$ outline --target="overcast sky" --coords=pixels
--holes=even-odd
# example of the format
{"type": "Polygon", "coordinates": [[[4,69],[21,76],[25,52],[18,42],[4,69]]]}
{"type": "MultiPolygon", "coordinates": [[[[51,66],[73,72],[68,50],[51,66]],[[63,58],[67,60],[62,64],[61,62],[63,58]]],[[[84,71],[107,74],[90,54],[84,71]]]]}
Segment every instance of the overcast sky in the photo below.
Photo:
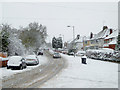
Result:
{"type": "Polygon", "coordinates": [[[73,35],[73,33],[72,28],[66,26],[69,26],[67,25],[75,26],[75,35],[79,34],[82,36],[87,36],[91,33],[89,32],[97,33],[102,30],[103,25],[107,25],[110,28],[118,29],[118,3],[116,2],[62,2],[64,3],[56,2],[44,2],[32,3],[34,2],[28,3],[14,3],[10,2],[12,3],[4,3],[0,4],[0,10],[2,10],[2,23],[7,23],[12,25],[13,27],[18,28],[20,27],[18,26],[23,26],[23,27],[27,26],[30,22],[34,22],[35,21],[46,26],[47,26],[47,30],[49,37],[48,41],[50,41],[53,36],[54,36],[58,37],[60,33],[61,34],[64,35],[64,41],[72,39],[73,35]]]}

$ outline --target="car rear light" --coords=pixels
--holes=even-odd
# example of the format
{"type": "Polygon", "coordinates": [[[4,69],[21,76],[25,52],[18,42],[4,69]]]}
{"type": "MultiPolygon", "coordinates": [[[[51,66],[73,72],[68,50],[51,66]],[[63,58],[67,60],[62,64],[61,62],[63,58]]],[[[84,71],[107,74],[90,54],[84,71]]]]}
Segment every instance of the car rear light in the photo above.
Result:
{"type": "Polygon", "coordinates": [[[26,59],[29,61],[35,61],[35,59],[26,59]]]}

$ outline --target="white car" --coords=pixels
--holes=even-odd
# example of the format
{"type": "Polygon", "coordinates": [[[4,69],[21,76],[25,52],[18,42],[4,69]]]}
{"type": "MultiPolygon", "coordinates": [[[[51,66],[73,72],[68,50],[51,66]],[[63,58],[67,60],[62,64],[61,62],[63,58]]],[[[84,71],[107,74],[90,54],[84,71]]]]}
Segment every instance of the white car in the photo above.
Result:
{"type": "Polygon", "coordinates": [[[26,56],[26,64],[29,65],[35,65],[39,64],[39,61],[36,55],[30,55],[26,56]]]}
{"type": "Polygon", "coordinates": [[[28,67],[27,66],[24,58],[20,56],[11,56],[8,61],[7,64],[7,69],[11,68],[12,69],[17,69],[17,68],[21,70],[24,68],[28,67]]]}
{"type": "Polygon", "coordinates": [[[81,56],[85,55],[86,52],[84,51],[78,51],[76,54],[76,56],[81,56]]]}

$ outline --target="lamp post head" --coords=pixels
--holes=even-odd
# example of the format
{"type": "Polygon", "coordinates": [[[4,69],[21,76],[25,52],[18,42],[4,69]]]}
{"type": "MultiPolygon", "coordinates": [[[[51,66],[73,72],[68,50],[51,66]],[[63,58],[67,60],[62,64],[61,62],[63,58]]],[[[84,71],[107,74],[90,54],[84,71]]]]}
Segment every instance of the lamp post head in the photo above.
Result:
{"type": "Polygon", "coordinates": [[[68,26],[66,27],[70,27],[72,26],[68,26]]]}

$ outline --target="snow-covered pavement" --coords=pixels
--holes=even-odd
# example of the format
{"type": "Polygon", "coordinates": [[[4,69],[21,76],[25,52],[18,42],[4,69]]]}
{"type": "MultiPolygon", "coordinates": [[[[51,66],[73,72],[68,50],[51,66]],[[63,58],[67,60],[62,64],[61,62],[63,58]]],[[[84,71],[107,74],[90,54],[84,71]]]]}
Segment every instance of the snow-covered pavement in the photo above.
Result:
{"type": "Polygon", "coordinates": [[[44,55],[42,56],[38,56],[39,62],[39,64],[34,66],[26,66],[28,67],[22,70],[15,70],[7,69],[6,67],[2,68],[0,68],[0,71],[3,73],[0,73],[0,78],[3,79],[5,77],[11,77],[11,75],[12,75],[24,72],[35,68],[46,63],[47,63],[47,59],[44,55]]]}
{"type": "Polygon", "coordinates": [[[86,65],[82,64],[81,65],[81,61],[80,57],[76,57],[65,55],[62,54],[62,57],[66,58],[68,63],[68,66],[64,69],[58,74],[53,78],[47,82],[43,84],[43,85],[39,87],[42,88],[118,88],[118,64],[116,63],[106,62],[98,60],[88,59],[87,58],[87,63],[86,65]]]}

